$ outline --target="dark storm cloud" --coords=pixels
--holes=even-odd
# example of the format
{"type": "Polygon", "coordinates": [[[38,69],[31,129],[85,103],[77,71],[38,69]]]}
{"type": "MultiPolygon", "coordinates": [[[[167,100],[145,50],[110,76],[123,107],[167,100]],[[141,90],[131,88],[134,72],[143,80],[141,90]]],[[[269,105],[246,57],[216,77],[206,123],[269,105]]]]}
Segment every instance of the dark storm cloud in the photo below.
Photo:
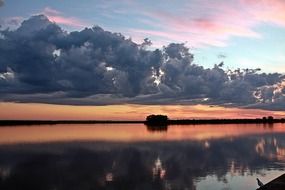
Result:
{"type": "MultiPolygon", "coordinates": [[[[223,62],[211,68],[206,68],[193,63],[194,56],[184,44],[176,44],[172,43],[160,50],[148,50],[147,46],[152,43],[147,39],[141,44],[137,44],[118,33],[112,33],[104,30],[98,26],[68,33],[64,31],[57,25],[51,22],[43,15],[38,15],[22,22],[21,26],[15,30],[1,30],[0,41],[0,97],[2,101],[33,102],[56,103],[54,104],[99,105],[129,103],[152,104],[182,104],[211,103],[227,105],[252,106],[256,107],[261,106],[270,109],[271,105],[284,102],[284,76],[277,73],[271,74],[261,73],[259,69],[247,69],[227,70],[223,69],[223,62]]],[[[284,106],[277,109],[284,109],[284,106]]]]}

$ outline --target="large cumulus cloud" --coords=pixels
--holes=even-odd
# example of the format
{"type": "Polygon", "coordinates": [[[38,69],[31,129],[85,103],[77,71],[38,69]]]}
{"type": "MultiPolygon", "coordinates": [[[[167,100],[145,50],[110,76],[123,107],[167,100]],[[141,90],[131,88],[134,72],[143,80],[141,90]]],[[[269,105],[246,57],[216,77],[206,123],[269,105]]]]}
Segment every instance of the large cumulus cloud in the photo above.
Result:
{"type": "Polygon", "coordinates": [[[24,21],[17,30],[2,30],[0,36],[0,101],[35,102],[66,104],[87,104],[94,105],[128,103],[153,104],[182,104],[201,103],[231,105],[280,109],[285,109],[279,105],[284,104],[285,87],[284,82],[285,77],[278,73],[266,74],[254,69],[225,70],[222,63],[211,68],[205,68],[193,63],[194,56],[184,44],[170,44],[162,49],[150,50],[145,47],[152,43],[147,39],[141,44],[137,44],[118,33],[112,33],[104,30],[98,26],[68,33],[55,24],[51,22],[43,15],[38,15],[24,21]]]}

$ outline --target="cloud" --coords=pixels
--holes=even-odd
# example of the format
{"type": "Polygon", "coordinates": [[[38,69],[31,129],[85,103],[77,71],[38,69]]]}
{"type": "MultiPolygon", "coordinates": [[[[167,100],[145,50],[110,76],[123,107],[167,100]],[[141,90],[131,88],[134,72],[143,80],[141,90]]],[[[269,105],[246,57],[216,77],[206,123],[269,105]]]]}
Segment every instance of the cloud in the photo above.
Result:
{"type": "MultiPolygon", "coordinates": [[[[166,46],[170,41],[179,43],[190,42],[194,47],[209,46],[227,46],[231,37],[235,37],[258,38],[262,38],[262,34],[257,31],[257,27],[263,24],[273,24],[278,26],[285,27],[285,15],[284,11],[285,7],[285,1],[281,0],[265,0],[261,1],[257,0],[243,0],[229,1],[219,0],[215,1],[207,0],[202,1],[170,2],[168,6],[172,8],[168,9],[161,5],[150,8],[146,5],[142,3],[136,6],[140,6],[140,13],[144,16],[144,20],[137,20],[145,25],[149,28],[143,30],[138,28],[132,29],[128,32],[135,38],[145,33],[152,39],[159,41],[163,41],[166,46]]],[[[157,44],[155,40],[153,44],[157,44]]]]}
{"type": "MultiPolygon", "coordinates": [[[[68,33],[62,30],[57,24],[52,22],[45,15],[36,15],[22,22],[20,27],[15,30],[2,30],[0,42],[0,100],[18,102],[34,102],[77,105],[99,105],[133,103],[140,104],[214,104],[247,107],[257,107],[265,105],[266,109],[271,109],[271,105],[284,102],[284,76],[278,73],[270,74],[262,73],[257,69],[245,69],[225,70],[222,63],[210,68],[206,68],[193,63],[194,56],[184,44],[171,43],[160,50],[149,50],[142,44],[138,44],[118,33],[112,33],[104,30],[98,26],[68,33]]],[[[278,110],[284,110],[284,107],[279,107],[278,110]]]]}
{"type": "Polygon", "coordinates": [[[52,15],[48,15],[47,17],[48,17],[50,21],[60,24],[76,27],[82,27],[86,26],[83,22],[75,18],[71,17],[56,16],[52,15]]]}
{"type": "Polygon", "coordinates": [[[1,19],[0,17],[0,26],[1,26],[0,28],[5,28],[14,29],[19,27],[21,23],[24,19],[23,17],[19,17],[15,16],[17,17],[11,17],[3,18],[1,19]]]}
{"type": "Polygon", "coordinates": [[[64,25],[78,28],[79,27],[86,27],[88,24],[85,22],[77,18],[71,17],[67,17],[63,15],[63,13],[57,10],[53,9],[49,7],[45,7],[42,13],[47,16],[49,20],[58,24],[60,24],[64,25]]]}
{"type": "Polygon", "coordinates": [[[242,5],[250,7],[251,15],[252,15],[254,19],[258,20],[260,22],[266,22],[275,24],[280,26],[285,27],[285,15],[284,11],[285,7],[285,2],[282,0],[272,0],[274,1],[269,0],[265,0],[261,1],[255,0],[245,1],[247,0],[241,0],[242,5]]]}
{"type": "Polygon", "coordinates": [[[4,4],[4,0],[0,0],[0,6],[1,8],[4,4]]]}

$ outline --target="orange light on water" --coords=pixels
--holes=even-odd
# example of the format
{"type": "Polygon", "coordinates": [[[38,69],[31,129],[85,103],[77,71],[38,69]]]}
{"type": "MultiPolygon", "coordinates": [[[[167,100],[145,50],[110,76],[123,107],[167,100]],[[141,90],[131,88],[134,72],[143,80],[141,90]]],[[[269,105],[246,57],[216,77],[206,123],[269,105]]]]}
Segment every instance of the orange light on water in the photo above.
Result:
{"type": "MultiPolygon", "coordinates": [[[[203,125],[173,126],[169,126],[167,132],[150,132],[143,124],[113,124],[103,125],[63,125],[16,127],[0,127],[0,144],[34,143],[49,142],[59,142],[82,141],[95,141],[118,142],[140,142],[163,141],[196,140],[194,141],[205,141],[213,139],[228,138],[232,138],[249,135],[255,135],[271,133],[285,133],[285,124],[274,124],[274,127],[269,127],[265,125],[239,125],[235,124],[221,125],[203,125]]],[[[211,146],[209,144],[205,146],[211,146]]]]}

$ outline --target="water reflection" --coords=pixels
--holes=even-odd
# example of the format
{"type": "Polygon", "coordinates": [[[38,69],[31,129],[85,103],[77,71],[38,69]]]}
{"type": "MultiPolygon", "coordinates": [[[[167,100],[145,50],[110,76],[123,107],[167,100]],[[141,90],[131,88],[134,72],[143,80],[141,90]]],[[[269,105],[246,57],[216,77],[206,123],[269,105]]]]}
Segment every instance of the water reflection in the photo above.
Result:
{"type": "Polygon", "coordinates": [[[266,124],[249,124],[239,125],[235,124],[219,125],[193,125],[156,127],[147,127],[141,124],[117,124],[95,125],[77,125],[51,125],[19,127],[0,127],[0,144],[35,143],[52,142],[89,141],[125,142],[157,141],[169,141],[192,140],[202,140],[223,138],[230,137],[238,137],[252,135],[256,135],[274,133],[281,133],[285,132],[284,124],[274,124],[274,126],[266,124]]]}
{"type": "MultiPolygon", "coordinates": [[[[274,125],[271,133],[262,128],[263,133],[259,132],[239,135],[227,135],[217,138],[197,138],[177,140],[165,140],[160,136],[161,140],[147,141],[117,142],[103,141],[71,141],[21,144],[13,143],[5,143],[0,146],[0,189],[10,190],[19,189],[69,189],[120,189],[124,190],[133,189],[188,189],[192,190],[199,189],[257,189],[256,177],[266,182],[282,173],[284,168],[285,158],[285,134],[280,127],[278,132],[274,125]]],[[[164,135],[172,130],[180,136],[185,137],[180,134],[188,130],[195,132],[195,130],[180,128],[171,129],[169,126],[168,131],[161,133],[164,135]]],[[[215,129],[217,134],[222,133],[217,125],[215,129]]],[[[161,135],[158,133],[148,133],[152,135],[161,135]]],[[[202,128],[199,135],[202,131],[206,133],[202,128]]],[[[227,134],[227,130],[222,130],[227,134]]]]}
{"type": "Polygon", "coordinates": [[[146,125],[147,130],[150,132],[167,132],[168,128],[168,125],[157,125],[159,126],[155,125],[146,125]]]}

